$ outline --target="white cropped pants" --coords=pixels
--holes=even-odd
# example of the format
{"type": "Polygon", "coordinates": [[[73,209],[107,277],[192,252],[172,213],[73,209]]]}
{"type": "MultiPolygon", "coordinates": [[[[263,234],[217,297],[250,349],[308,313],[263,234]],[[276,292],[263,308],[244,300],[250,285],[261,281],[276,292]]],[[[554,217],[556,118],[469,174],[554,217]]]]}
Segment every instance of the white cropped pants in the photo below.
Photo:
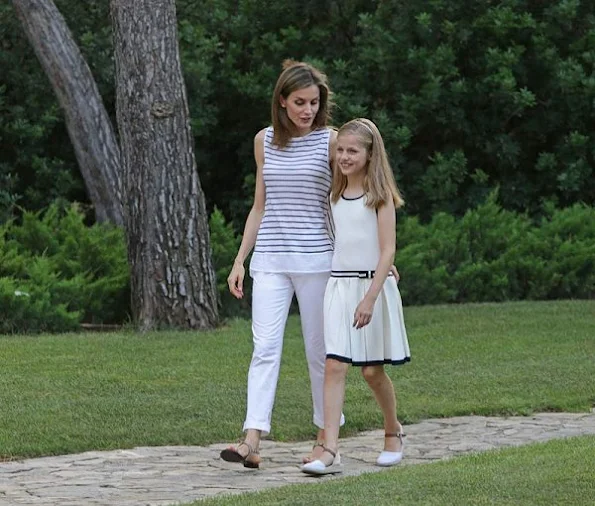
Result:
{"type": "Polygon", "coordinates": [[[275,273],[253,272],[252,328],[254,349],[248,375],[247,412],[244,429],[258,429],[265,435],[269,433],[271,428],[271,418],[279,374],[284,333],[291,301],[295,292],[300,312],[301,323],[310,378],[313,407],[313,423],[320,428],[324,428],[323,409],[323,391],[325,356],[323,314],[323,304],[325,289],[330,273],[275,273]]]}

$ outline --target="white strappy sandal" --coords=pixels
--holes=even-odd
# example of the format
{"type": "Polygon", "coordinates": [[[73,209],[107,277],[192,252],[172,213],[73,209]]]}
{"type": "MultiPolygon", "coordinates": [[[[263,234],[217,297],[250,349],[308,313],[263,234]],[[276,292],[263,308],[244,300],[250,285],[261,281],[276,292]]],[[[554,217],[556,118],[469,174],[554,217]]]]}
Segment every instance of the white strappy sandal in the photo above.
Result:
{"type": "Polygon", "coordinates": [[[376,461],[376,465],[383,467],[388,467],[396,465],[400,463],[403,457],[403,450],[404,446],[403,437],[406,435],[400,432],[398,433],[386,433],[385,438],[398,437],[401,444],[401,448],[399,452],[394,452],[383,450],[378,457],[376,461]]]}
{"type": "Polygon", "coordinates": [[[322,460],[318,459],[305,464],[301,468],[302,472],[312,475],[323,475],[340,473],[343,471],[343,467],[339,453],[332,450],[323,445],[324,452],[330,453],[333,457],[333,462],[327,466],[322,460]]]}

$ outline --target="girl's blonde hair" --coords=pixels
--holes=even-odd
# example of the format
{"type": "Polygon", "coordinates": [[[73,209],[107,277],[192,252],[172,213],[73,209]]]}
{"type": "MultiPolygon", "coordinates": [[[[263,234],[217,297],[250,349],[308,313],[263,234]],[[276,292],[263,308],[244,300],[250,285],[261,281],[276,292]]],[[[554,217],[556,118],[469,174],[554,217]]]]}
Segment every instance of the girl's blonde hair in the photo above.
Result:
{"type": "MultiPolygon", "coordinates": [[[[351,134],[358,137],[368,156],[368,161],[364,183],[364,190],[367,198],[366,205],[377,209],[392,199],[396,209],[404,205],[404,201],[398,188],[388,159],[383,140],[377,127],[372,121],[364,118],[357,118],[346,123],[338,130],[338,136],[351,134]]],[[[335,157],[335,163],[331,188],[331,201],[336,202],[341,196],[347,186],[347,177],[341,173],[337,163],[337,157],[335,157]]]]}
{"type": "Polygon", "coordinates": [[[327,126],[330,120],[330,112],[332,108],[332,93],[329,88],[326,75],[308,63],[286,60],[283,63],[283,70],[278,79],[273,93],[271,109],[272,123],[274,131],[273,144],[281,148],[285,148],[296,133],[296,127],[287,115],[286,109],[281,106],[280,97],[287,99],[292,92],[315,85],[320,89],[319,108],[312,125],[313,130],[327,126]]]}

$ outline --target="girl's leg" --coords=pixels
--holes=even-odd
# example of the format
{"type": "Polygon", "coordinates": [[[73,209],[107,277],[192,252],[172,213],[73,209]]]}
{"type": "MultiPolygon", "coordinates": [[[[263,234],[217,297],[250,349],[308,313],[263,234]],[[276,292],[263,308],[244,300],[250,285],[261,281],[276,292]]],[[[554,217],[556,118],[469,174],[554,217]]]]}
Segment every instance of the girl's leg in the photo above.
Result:
{"type": "MultiPolygon", "coordinates": [[[[246,432],[245,441],[257,452],[261,434],[265,435],[270,432],[272,412],[279,373],[283,339],[288,313],[293,293],[293,287],[289,277],[283,274],[263,273],[255,273],[253,281],[252,327],[254,349],[248,375],[247,402],[247,412],[244,428],[246,432]]],[[[240,454],[245,455],[250,451],[245,444],[236,448],[240,454]]]]}
{"type": "MultiPolygon", "coordinates": [[[[401,426],[397,418],[397,407],[396,398],[392,381],[385,371],[383,365],[376,366],[363,366],[362,373],[366,381],[373,392],[384,417],[384,428],[386,434],[401,433],[401,426]]],[[[393,437],[389,438],[385,438],[384,451],[396,452],[401,451],[401,443],[399,438],[393,437]]]]}
{"type": "MultiPolygon", "coordinates": [[[[314,273],[312,274],[294,274],[292,278],[300,311],[301,323],[310,378],[313,407],[313,422],[318,428],[317,443],[325,442],[324,431],[324,406],[323,401],[325,359],[326,355],[324,343],[324,294],[330,273],[314,273]]],[[[304,462],[318,458],[322,453],[322,446],[314,446],[311,457],[305,457],[304,462]]],[[[344,423],[343,416],[340,423],[344,423]]]]}
{"type": "MultiPolygon", "coordinates": [[[[331,358],[326,359],[324,387],[324,412],[325,446],[334,451],[338,451],[338,445],[339,431],[341,423],[343,403],[344,403],[346,377],[349,365],[331,358]]],[[[324,452],[319,458],[327,465],[333,462],[333,457],[328,452],[324,452]]]]}

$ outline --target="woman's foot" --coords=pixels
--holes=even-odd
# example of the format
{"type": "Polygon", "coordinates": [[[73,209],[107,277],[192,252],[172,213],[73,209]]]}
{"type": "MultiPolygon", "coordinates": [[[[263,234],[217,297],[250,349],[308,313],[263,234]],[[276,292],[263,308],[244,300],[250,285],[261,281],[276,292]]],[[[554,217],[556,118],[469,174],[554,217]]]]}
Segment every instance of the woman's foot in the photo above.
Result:
{"type": "Polygon", "coordinates": [[[235,462],[242,463],[247,468],[258,469],[261,461],[257,447],[252,446],[245,439],[236,446],[231,446],[221,451],[220,456],[221,459],[228,462],[235,462]]]}
{"type": "Polygon", "coordinates": [[[339,453],[327,447],[323,446],[322,454],[320,458],[308,463],[304,464],[301,469],[304,473],[312,475],[322,475],[340,473],[343,471],[343,467],[339,453]]]}

